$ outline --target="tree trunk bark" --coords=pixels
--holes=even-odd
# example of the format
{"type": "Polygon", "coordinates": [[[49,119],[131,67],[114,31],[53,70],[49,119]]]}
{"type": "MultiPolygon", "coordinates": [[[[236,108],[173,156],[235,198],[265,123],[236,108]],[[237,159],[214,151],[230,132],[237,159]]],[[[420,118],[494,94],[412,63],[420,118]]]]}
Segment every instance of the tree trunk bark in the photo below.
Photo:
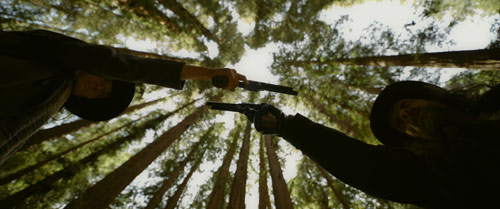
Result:
{"type": "Polygon", "coordinates": [[[162,12],[163,11],[158,10],[154,4],[155,1],[151,0],[119,0],[118,2],[125,7],[124,9],[132,10],[137,16],[142,17],[151,17],[149,18],[155,19],[163,25],[165,25],[168,29],[169,30],[178,32],[179,31],[179,27],[176,23],[175,21],[171,21],[169,17],[162,12]]]}
{"type": "Polygon", "coordinates": [[[192,14],[186,9],[184,8],[182,4],[181,4],[175,0],[160,0],[160,4],[161,4],[178,16],[185,19],[189,21],[191,25],[204,35],[208,38],[207,39],[211,40],[215,42],[220,46],[219,40],[217,38],[212,32],[208,29],[192,14]]]}
{"type": "Polygon", "coordinates": [[[30,147],[35,145],[39,145],[44,142],[64,135],[68,134],[89,126],[97,122],[85,120],[84,119],[80,119],[75,121],[51,128],[42,130],[40,130],[30,137],[23,146],[24,147],[20,148],[18,152],[21,151],[25,150],[30,147]]]}
{"type": "Polygon", "coordinates": [[[265,160],[264,147],[264,142],[263,137],[261,137],[259,143],[259,165],[260,169],[259,174],[259,203],[258,208],[261,209],[272,209],[271,205],[270,200],[267,182],[267,168],[265,160]]]}
{"type": "Polygon", "coordinates": [[[317,176],[312,173],[313,171],[311,167],[307,167],[305,172],[306,172],[310,179],[310,183],[313,185],[314,189],[319,191],[321,196],[319,197],[318,198],[318,205],[319,205],[321,209],[328,209],[328,204],[329,198],[327,193],[321,184],[318,183],[320,180],[317,176]]]}
{"type": "MultiPolygon", "coordinates": [[[[36,183],[26,188],[19,192],[12,195],[4,200],[0,200],[0,206],[2,202],[6,202],[6,205],[14,205],[13,201],[20,203],[19,199],[25,199],[34,194],[41,193],[49,190],[52,183],[62,178],[70,178],[82,168],[80,165],[83,165],[96,160],[100,155],[122,143],[126,141],[135,138],[127,136],[111,144],[106,146],[106,148],[93,153],[76,163],[74,163],[66,168],[47,177],[43,180],[36,183]]],[[[52,160],[59,158],[59,157],[89,143],[97,140],[105,135],[112,133],[137,121],[137,120],[128,123],[99,137],[95,138],[54,156],[42,162],[22,170],[12,175],[18,175],[11,178],[11,175],[2,178],[2,182],[9,182],[13,179],[15,179],[22,175],[42,166],[52,160]]],[[[175,113],[192,104],[199,99],[192,101],[169,113],[158,117],[158,118],[151,120],[142,125],[143,128],[152,128],[158,123],[154,121],[163,121],[175,113]]]]}
{"type": "Polygon", "coordinates": [[[329,198],[327,193],[324,189],[320,187],[319,189],[321,189],[322,199],[321,197],[320,205],[322,209],[329,209],[328,202],[329,198]]]}
{"type": "Polygon", "coordinates": [[[233,179],[228,206],[228,208],[235,209],[245,209],[245,201],[246,187],[248,164],[249,153],[250,143],[251,123],[248,119],[246,126],[245,133],[240,151],[239,156],[237,163],[237,168],[233,179]]]}
{"type": "Polygon", "coordinates": [[[350,208],[350,204],[346,201],[340,193],[335,187],[331,178],[322,167],[321,168],[318,164],[314,163],[322,175],[327,181],[328,185],[332,191],[337,200],[339,201],[344,209],[346,209],[350,208]]]}
{"type": "Polygon", "coordinates": [[[61,179],[68,179],[72,177],[82,169],[89,163],[91,163],[97,160],[99,156],[107,152],[117,146],[127,141],[135,139],[136,138],[130,135],[118,140],[110,144],[96,152],[94,152],[88,156],[77,162],[72,164],[64,169],[50,175],[46,177],[42,180],[37,182],[22,190],[0,201],[0,205],[2,205],[2,208],[16,208],[22,204],[24,200],[36,194],[40,194],[48,192],[52,187],[54,183],[61,179]]]}
{"type": "MultiPolygon", "coordinates": [[[[89,126],[97,122],[85,120],[84,119],[80,119],[75,121],[58,126],[48,129],[41,130],[37,132],[27,140],[27,141],[19,151],[25,150],[32,146],[37,145],[49,140],[68,134],[89,126]]],[[[157,103],[164,100],[166,98],[161,98],[159,99],[132,106],[127,108],[121,115],[130,113],[134,111],[157,103]]]]}
{"type": "Polygon", "coordinates": [[[206,209],[218,209],[222,208],[223,203],[225,194],[225,186],[227,181],[229,177],[229,168],[235,152],[238,140],[238,133],[235,133],[233,140],[225,156],[224,157],[223,162],[217,173],[218,173],[217,178],[210,196],[209,202],[206,209]]]}
{"type": "Polygon", "coordinates": [[[473,50],[455,51],[430,53],[412,54],[389,56],[377,56],[353,58],[341,58],[329,61],[300,61],[292,62],[289,64],[328,64],[333,63],[353,65],[389,66],[406,66],[427,67],[450,68],[480,69],[483,70],[491,70],[495,71],[500,70],[500,49],[483,49],[479,50],[473,50]]]}
{"type": "Polygon", "coordinates": [[[197,150],[200,145],[204,143],[207,139],[208,134],[212,131],[213,127],[211,127],[204,136],[202,136],[199,142],[195,144],[189,153],[183,161],[176,168],[162,184],[160,188],[156,191],[154,195],[151,199],[148,204],[144,209],[153,209],[157,207],[166,191],[171,187],[174,182],[174,180],[178,177],[180,173],[184,168],[193,156],[197,150]]]}
{"type": "Polygon", "coordinates": [[[206,150],[207,149],[203,150],[199,158],[195,164],[194,164],[190,170],[190,171],[184,179],[180,186],[178,188],[175,193],[172,197],[168,199],[168,202],[165,208],[166,209],[174,209],[177,205],[179,201],[180,197],[184,191],[185,188],[188,182],[193,174],[198,168],[201,163],[206,150]]]}
{"type": "Polygon", "coordinates": [[[293,206],[287,186],[283,176],[279,161],[275,150],[275,146],[272,141],[271,135],[265,135],[265,142],[267,150],[269,166],[270,166],[270,171],[272,182],[276,209],[293,209],[293,206]]]}
{"type": "Polygon", "coordinates": [[[167,101],[165,100],[169,98],[172,96],[167,96],[169,97],[165,97],[150,101],[128,107],[121,115],[127,114],[146,107],[151,106],[160,102],[167,101]]]}
{"type": "Polygon", "coordinates": [[[139,120],[141,118],[139,118],[126,124],[112,130],[99,136],[85,142],[83,142],[73,147],[62,152],[56,154],[50,157],[49,158],[38,163],[20,170],[15,173],[11,174],[0,179],[0,185],[3,185],[10,182],[11,181],[19,178],[25,174],[29,173],[56,159],[58,159],[67,154],[77,149],[86,145],[94,142],[101,139],[106,136],[111,134],[121,129],[130,125],[130,124],[135,122],[139,120]]]}
{"type": "Polygon", "coordinates": [[[69,209],[80,208],[102,209],[107,207],[118,194],[155,159],[171,145],[173,141],[179,138],[181,134],[185,132],[188,128],[204,115],[207,110],[207,106],[202,106],[174,127],[170,129],[157,139],[135,155],[117,169],[112,172],[103,179],[87,190],[82,197],[69,203],[65,208],[69,209]]]}
{"type": "MultiPolygon", "coordinates": [[[[22,190],[0,201],[0,206],[5,207],[12,208],[17,206],[23,204],[23,200],[33,195],[38,194],[44,193],[49,191],[54,183],[61,179],[68,179],[72,177],[82,169],[88,164],[96,161],[98,157],[110,151],[116,149],[120,145],[127,142],[138,138],[135,133],[130,135],[120,138],[95,152],[76,162],[75,162],[61,170],[46,177],[42,180],[33,184],[22,190]]],[[[152,128],[162,121],[163,121],[172,114],[167,114],[165,115],[161,115],[142,124],[137,128],[147,129],[152,128]]]]}

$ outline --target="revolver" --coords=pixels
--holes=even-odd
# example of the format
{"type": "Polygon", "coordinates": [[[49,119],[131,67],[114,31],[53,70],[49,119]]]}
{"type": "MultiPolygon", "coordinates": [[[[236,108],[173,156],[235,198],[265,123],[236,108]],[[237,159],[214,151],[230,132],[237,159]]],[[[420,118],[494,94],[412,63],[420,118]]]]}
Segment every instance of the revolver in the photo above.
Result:
{"type": "Polygon", "coordinates": [[[243,103],[237,104],[225,103],[211,102],[207,102],[206,105],[215,110],[219,110],[237,112],[245,114],[250,121],[254,122],[257,130],[263,133],[274,133],[278,127],[277,122],[278,118],[270,113],[266,115],[262,115],[260,118],[256,119],[255,117],[257,110],[267,104],[261,104],[243,103]]]}

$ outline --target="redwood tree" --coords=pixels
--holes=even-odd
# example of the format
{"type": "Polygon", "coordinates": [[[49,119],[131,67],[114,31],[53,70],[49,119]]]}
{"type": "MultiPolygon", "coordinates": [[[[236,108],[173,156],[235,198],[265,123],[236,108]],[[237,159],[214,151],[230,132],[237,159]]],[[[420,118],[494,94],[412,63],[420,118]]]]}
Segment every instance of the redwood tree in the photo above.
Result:
{"type": "Polygon", "coordinates": [[[259,206],[258,204],[259,209],[269,209],[273,208],[271,206],[268,188],[267,181],[267,168],[265,159],[264,142],[263,137],[260,137],[259,146],[259,177],[259,206]]]}
{"type": "Polygon", "coordinates": [[[310,61],[291,61],[290,64],[332,64],[337,63],[337,64],[360,65],[383,66],[405,66],[428,67],[451,68],[479,69],[484,70],[491,70],[498,71],[500,68],[500,48],[493,48],[491,49],[471,50],[429,53],[411,54],[388,56],[374,56],[351,58],[337,58],[332,60],[310,61]]]}
{"type": "Polygon", "coordinates": [[[237,163],[237,168],[233,179],[232,186],[229,199],[228,207],[232,209],[245,209],[245,199],[246,189],[248,161],[249,156],[250,146],[251,121],[247,120],[244,136],[237,163]]]}
{"type": "Polygon", "coordinates": [[[213,127],[211,127],[201,138],[192,148],[191,150],[185,158],[175,169],[169,176],[162,184],[148,203],[145,209],[153,209],[157,207],[166,191],[171,187],[175,180],[179,175],[180,173],[198,150],[199,145],[200,146],[207,141],[209,135],[213,129],[213,127]]]}
{"type": "Polygon", "coordinates": [[[178,187],[176,191],[172,197],[168,199],[167,206],[166,204],[165,209],[174,209],[177,205],[179,201],[180,197],[184,191],[185,188],[188,182],[195,171],[197,170],[203,159],[203,157],[206,151],[206,149],[203,149],[195,164],[191,167],[190,171],[184,179],[183,181],[178,187]]]}
{"type": "Polygon", "coordinates": [[[344,209],[346,209],[350,208],[350,205],[348,201],[347,202],[343,196],[334,185],[333,179],[329,175],[322,167],[315,163],[314,163],[317,167],[321,174],[327,181],[327,183],[329,187],[332,191],[337,200],[339,201],[344,209]]]}
{"type": "Polygon", "coordinates": [[[234,155],[239,137],[239,131],[235,131],[233,136],[233,140],[229,147],[227,152],[224,157],[223,162],[221,166],[216,173],[217,175],[215,183],[211,193],[209,197],[209,201],[206,209],[218,209],[222,208],[223,203],[225,194],[225,187],[228,179],[230,175],[229,172],[230,165],[234,155]]]}
{"type": "Polygon", "coordinates": [[[287,186],[283,176],[280,164],[276,153],[275,146],[270,135],[265,135],[265,142],[267,150],[268,160],[270,168],[270,172],[272,181],[274,198],[275,198],[275,205],[277,209],[292,209],[293,206],[287,186]]]}
{"type": "Polygon", "coordinates": [[[114,133],[119,130],[126,127],[135,122],[139,120],[140,118],[133,121],[131,121],[123,125],[105,133],[93,138],[93,139],[83,142],[64,151],[58,153],[44,160],[20,170],[7,176],[0,178],[0,185],[3,185],[15,179],[18,179],[25,174],[29,173],[43,166],[52,161],[60,158],[67,154],[76,150],[86,145],[90,144],[107,136],[114,133]]]}
{"type": "MultiPolygon", "coordinates": [[[[89,126],[98,122],[93,121],[89,121],[84,119],[80,119],[75,121],[57,126],[48,129],[40,130],[30,137],[20,150],[26,149],[32,146],[41,144],[46,141],[77,131],[81,129],[89,126]]],[[[130,113],[135,111],[149,106],[165,100],[165,98],[160,98],[155,100],[131,106],[126,109],[121,115],[130,113]]]]}
{"type": "MultiPolygon", "coordinates": [[[[42,194],[49,191],[52,188],[53,184],[62,179],[69,179],[82,170],[88,165],[92,163],[97,161],[98,157],[104,154],[114,150],[124,143],[135,139],[140,138],[138,132],[132,132],[132,134],[122,137],[101,148],[82,159],[76,162],[71,163],[63,169],[58,171],[31,185],[1,200],[0,199],[0,204],[3,207],[8,208],[25,207],[29,205],[30,202],[24,201],[34,195],[42,194]]],[[[134,127],[140,129],[144,130],[155,126],[166,118],[166,115],[162,115],[152,120],[150,120],[141,125],[134,127]]]]}
{"type": "Polygon", "coordinates": [[[174,127],[170,129],[157,139],[135,155],[122,165],[86,191],[84,195],[68,204],[65,208],[69,209],[76,208],[91,208],[95,209],[102,208],[106,208],[113,199],[138,175],[156,158],[177,139],[193,124],[202,117],[207,110],[207,106],[202,106],[188,116],[174,127]]]}

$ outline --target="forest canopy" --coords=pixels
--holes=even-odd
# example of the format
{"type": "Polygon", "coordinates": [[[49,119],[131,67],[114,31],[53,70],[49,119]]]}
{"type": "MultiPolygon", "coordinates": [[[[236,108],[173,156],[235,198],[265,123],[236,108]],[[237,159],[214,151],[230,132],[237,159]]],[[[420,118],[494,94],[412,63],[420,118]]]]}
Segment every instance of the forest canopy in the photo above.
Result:
{"type": "Polygon", "coordinates": [[[206,101],[269,103],[289,114],[299,113],[319,123],[371,144],[381,144],[370,131],[369,116],[373,101],[386,85],[403,80],[415,80],[428,82],[449,89],[470,88],[480,93],[500,82],[499,63],[477,63],[474,59],[478,54],[500,49],[500,0],[406,0],[396,1],[344,0],[331,1],[317,0],[205,0],[1,0],[0,5],[0,31],[44,29],[67,35],[91,43],[110,46],[121,52],[143,57],[174,60],[209,67],[232,67],[251,79],[293,87],[300,95],[292,96],[263,92],[256,93],[238,89],[233,92],[223,92],[206,82],[187,82],[183,90],[173,90],[146,84],[137,85],[134,100],[123,115],[107,122],[91,122],[83,120],[65,110],[52,117],[17,153],[0,166],[0,205],[15,208],[71,208],[83,199],[99,199],[101,205],[90,205],[94,208],[237,208],[244,206],[253,208],[419,208],[370,196],[340,181],[282,139],[259,134],[242,114],[208,110],[203,105],[206,101]],[[461,62],[426,62],[426,58],[438,52],[447,53],[461,50],[472,50],[468,56],[457,55],[461,62]],[[459,35],[471,30],[479,30],[470,33],[486,39],[464,38],[459,35]],[[485,31],[469,27],[473,25],[486,26],[485,31]]]}

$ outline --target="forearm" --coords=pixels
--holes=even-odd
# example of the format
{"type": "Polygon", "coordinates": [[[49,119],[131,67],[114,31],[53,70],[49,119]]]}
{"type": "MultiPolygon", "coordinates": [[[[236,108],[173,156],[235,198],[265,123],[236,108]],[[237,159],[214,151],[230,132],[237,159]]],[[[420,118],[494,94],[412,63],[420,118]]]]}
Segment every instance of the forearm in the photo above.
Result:
{"type": "Polygon", "coordinates": [[[181,80],[211,80],[213,73],[213,69],[204,67],[189,65],[187,64],[183,66],[180,77],[181,80]]]}
{"type": "Polygon", "coordinates": [[[71,68],[90,73],[110,79],[119,80],[135,83],[144,83],[153,84],[176,89],[182,89],[183,83],[180,78],[184,63],[175,61],[158,59],[145,58],[124,54],[117,53],[114,49],[104,46],[90,44],[79,47],[72,47],[70,42],[68,47],[73,53],[64,60],[66,60],[64,64],[71,68]]]}
{"type": "Polygon", "coordinates": [[[340,132],[313,122],[299,114],[285,119],[282,137],[304,153],[332,174],[342,181],[372,195],[400,202],[425,205],[443,198],[441,188],[435,184],[435,180],[430,178],[429,170],[422,160],[414,154],[403,150],[380,146],[369,145],[358,140],[351,138],[340,132]],[[436,190],[431,193],[427,190],[436,190]]]}
{"type": "Polygon", "coordinates": [[[157,59],[144,58],[118,53],[113,49],[109,47],[87,43],[77,39],[48,31],[41,31],[13,32],[1,32],[0,51],[4,54],[10,54],[13,56],[40,62],[50,65],[59,66],[57,69],[62,69],[74,72],[83,71],[110,79],[119,80],[135,83],[146,83],[159,85],[172,88],[181,89],[183,85],[180,78],[184,63],[174,61],[157,59]]]}
{"type": "MultiPolygon", "coordinates": [[[[316,162],[320,164],[338,178],[344,181],[348,181],[352,185],[365,180],[364,177],[358,176],[365,173],[372,173],[376,168],[373,164],[384,164],[389,162],[379,159],[390,153],[383,152],[380,147],[366,144],[356,139],[351,138],[344,134],[338,131],[313,122],[298,114],[294,116],[285,118],[282,137],[288,141],[316,162]]],[[[383,170],[378,172],[386,173],[383,170]]],[[[368,178],[372,178],[370,175],[368,178]]]]}
{"type": "Polygon", "coordinates": [[[479,104],[478,111],[490,113],[493,113],[499,111],[500,107],[500,84],[499,84],[495,86],[490,90],[485,93],[479,99],[479,104]]]}

